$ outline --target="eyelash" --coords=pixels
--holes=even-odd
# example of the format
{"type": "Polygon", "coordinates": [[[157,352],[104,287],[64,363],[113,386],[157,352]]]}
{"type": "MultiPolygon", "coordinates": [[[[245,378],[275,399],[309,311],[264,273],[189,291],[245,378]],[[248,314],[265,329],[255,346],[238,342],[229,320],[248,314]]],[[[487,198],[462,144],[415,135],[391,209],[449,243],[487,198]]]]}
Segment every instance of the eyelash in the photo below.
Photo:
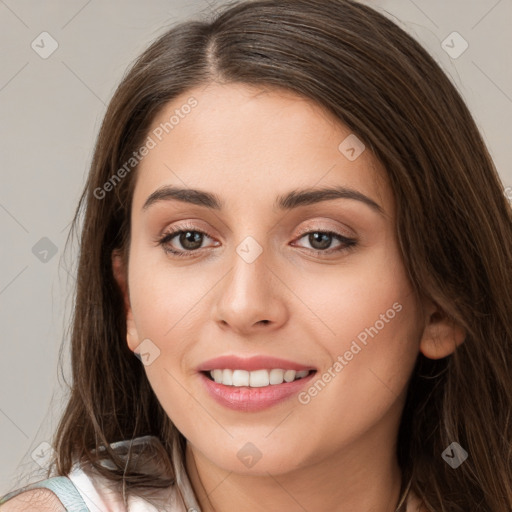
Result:
{"type": "MultiPolygon", "coordinates": [[[[166,233],[162,237],[157,240],[157,244],[162,247],[165,252],[170,254],[174,257],[182,258],[189,257],[200,249],[185,251],[179,251],[174,249],[170,249],[166,244],[178,235],[185,232],[199,233],[213,239],[208,233],[197,229],[192,225],[184,225],[166,233]]],[[[321,256],[328,254],[339,252],[348,251],[352,249],[357,245],[357,241],[354,239],[348,238],[336,232],[328,230],[308,230],[300,233],[297,239],[301,239],[306,235],[314,233],[319,233],[329,235],[333,237],[345,245],[334,249],[321,250],[309,249],[309,251],[316,255],[321,256]]]]}

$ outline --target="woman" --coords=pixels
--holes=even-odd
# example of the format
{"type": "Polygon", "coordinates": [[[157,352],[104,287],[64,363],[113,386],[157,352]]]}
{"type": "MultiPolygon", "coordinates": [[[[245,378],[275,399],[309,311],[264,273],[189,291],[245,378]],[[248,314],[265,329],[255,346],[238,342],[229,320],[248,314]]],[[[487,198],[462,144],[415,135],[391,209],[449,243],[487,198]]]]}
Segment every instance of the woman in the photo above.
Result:
{"type": "Polygon", "coordinates": [[[512,509],[511,430],[512,383],[509,371],[512,355],[511,211],[494,165],[468,109],[455,88],[424,49],[394,23],[367,6],[348,0],[262,0],[233,3],[211,22],[188,21],[166,32],[135,62],[111,100],[98,139],[90,172],[73,227],[84,213],[72,340],[73,389],[54,441],[54,476],[40,485],[9,493],[4,510],[62,509],[91,510],[252,511],[504,511],[512,509]]]}

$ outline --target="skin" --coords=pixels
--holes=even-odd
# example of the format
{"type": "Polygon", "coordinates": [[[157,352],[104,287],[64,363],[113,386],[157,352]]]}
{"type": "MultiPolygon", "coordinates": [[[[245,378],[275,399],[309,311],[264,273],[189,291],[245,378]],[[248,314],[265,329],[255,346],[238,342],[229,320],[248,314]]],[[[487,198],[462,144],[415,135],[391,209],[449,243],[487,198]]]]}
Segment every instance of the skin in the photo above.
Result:
{"type": "MultiPolygon", "coordinates": [[[[396,205],[383,168],[367,148],[354,162],[347,159],[337,147],[352,132],[316,104],[286,91],[256,89],[242,84],[211,84],[187,92],[167,105],[154,121],[153,130],[193,95],[199,104],[143,159],[137,171],[131,215],[131,237],[127,267],[117,251],[112,254],[113,270],[126,299],[128,345],[133,352],[147,337],[161,352],[144,370],[166,413],[187,439],[186,468],[203,511],[249,510],[253,512],[285,511],[394,511],[398,500],[401,477],[395,454],[397,434],[407,386],[419,351],[431,358],[447,357],[463,340],[464,333],[446,319],[434,304],[419,301],[413,293],[403,265],[394,230],[396,205]],[[396,302],[403,307],[308,404],[302,404],[294,397],[260,412],[238,412],[219,405],[207,393],[195,368],[205,360],[221,355],[271,355],[316,367],[319,375],[327,372],[363,330],[375,324],[396,302]],[[382,215],[359,200],[340,198],[281,212],[272,207],[275,197],[297,188],[336,185],[353,188],[381,205],[382,215]],[[160,201],[143,210],[145,200],[162,184],[196,188],[217,194],[225,204],[222,212],[177,201],[160,201]],[[182,227],[185,222],[206,233],[194,254],[180,259],[166,253],[156,241],[172,228],[182,227]],[[317,256],[313,251],[320,248],[299,230],[317,232],[331,230],[358,241],[351,249],[317,256]],[[255,239],[263,252],[249,264],[235,250],[248,235],[255,239]],[[261,459],[249,469],[236,454],[249,441],[261,452],[261,459]]],[[[187,252],[178,235],[166,246],[187,252]]],[[[324,251],[344,246],[335,237],[324,251]]],[[[407,510],[418,510],[412,500],[407,510]]]]}

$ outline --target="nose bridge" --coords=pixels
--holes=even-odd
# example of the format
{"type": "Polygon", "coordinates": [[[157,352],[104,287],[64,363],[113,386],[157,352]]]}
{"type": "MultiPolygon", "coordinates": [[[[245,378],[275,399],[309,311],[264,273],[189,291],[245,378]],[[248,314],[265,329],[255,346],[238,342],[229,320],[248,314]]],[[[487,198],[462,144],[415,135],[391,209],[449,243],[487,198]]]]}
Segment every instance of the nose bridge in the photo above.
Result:
{"type": "Polygon", "coordinates": [[[268,274],[270,270],[269,266],[271,258],[269,253],[268,244],[266,241],[259,242],[253,235],[246,235],[242,239],[234,248],[234,253],[232,259],[232,271],[228,277],[229,290],[226,290],[237,303],[241,307],[246,307],[250,304],[256,308],[263,295],[269,296],[270,290],[268,274]]]}
{"type": "Polygon", "coordinates": [[[225,277],[224,283],[219,292],[216,309],[216,320],[228,324],[240,331],[246,330],[261,322],[278,324],[283,320],[286,310],[281,293],[281,288],[272,268],[273,255],[270,248],[272,244],[260,229],[257,234],[247,234],[240,236],[241,240],[234,248],[231,263],[231,270],[225,277]]]}

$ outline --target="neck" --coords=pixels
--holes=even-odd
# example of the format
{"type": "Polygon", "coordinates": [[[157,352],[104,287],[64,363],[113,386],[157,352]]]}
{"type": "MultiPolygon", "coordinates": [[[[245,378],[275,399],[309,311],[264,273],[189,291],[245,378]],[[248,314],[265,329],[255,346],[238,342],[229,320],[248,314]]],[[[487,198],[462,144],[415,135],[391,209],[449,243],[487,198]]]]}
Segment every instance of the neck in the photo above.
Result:
{"type": "Polygon", "coordinates": [[[400,495],[401,473],[396,457],[396,443],[389,442],[389,436],[383,436],[382,430],[378,432],[368,432],[354,443],[322,459],[285,473],[277,471],[266,475],[248,475],[228,471],[216,465],[187,442],[186,455],[186,468],[202,512],[224,512],[232,510],[247,510],[253,512],[275,512],[284,510],[296,512],[327,510],[334,512],[347,512],[357,510],[371,510],[377,512],[395,512],[400,495]]]}

